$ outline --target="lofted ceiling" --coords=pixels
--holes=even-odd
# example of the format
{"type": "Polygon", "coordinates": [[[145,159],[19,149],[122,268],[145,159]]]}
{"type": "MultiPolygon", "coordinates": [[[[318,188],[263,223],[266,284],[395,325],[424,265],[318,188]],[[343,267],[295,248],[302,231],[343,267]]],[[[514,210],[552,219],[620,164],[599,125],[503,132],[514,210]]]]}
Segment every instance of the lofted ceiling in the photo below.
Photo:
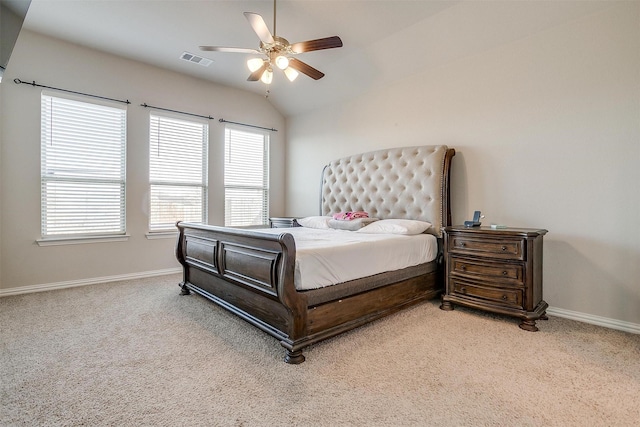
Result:
{"type": "MultiPolygon", "coordinates": [[[[325,73],[325,77],[316,81],[302,74],[292,83],[279,70],[275,70],[268,99],[285,117],[306,112],[325,105],[338,103],[417,73],[509,43],[606,7],[607,1],[508,1],[360,0],[278,0],[277,5],[277,34],[294,42],[339,35],[345,47],[300,54],[296,57],[325,73]]],[[[199,51],[198,45],[209,45],[257,48],[260,42],[242,12],[260,13],[273,33],[273,4],[271,0],[255,1],[127,0],[32,0],[23,28],[106,52],[232,87],[265,95],[267,86],[260,82],[248,82],[246,60],[256,55],[199,51]],[[178,59],[185,51],[214,61],[207,67],[178,59]]]]}

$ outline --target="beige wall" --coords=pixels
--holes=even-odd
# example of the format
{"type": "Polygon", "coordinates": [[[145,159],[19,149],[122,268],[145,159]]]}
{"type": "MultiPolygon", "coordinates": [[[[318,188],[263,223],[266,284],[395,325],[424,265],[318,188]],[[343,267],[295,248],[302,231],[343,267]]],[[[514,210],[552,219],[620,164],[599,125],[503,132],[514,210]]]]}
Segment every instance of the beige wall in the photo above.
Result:
{"type": "Polygon", "coordinates": [[[319,178],[323,164],[337,157],[381,148],[425,144],[446,144],[458,150],[453,165],[453,216],[455,224],[470,218],[476,208],[486,215],[484,222],[549,229],[544,246],[544,298],[553,308],[640,325],[640,115],[640,2],[616,3],[606,10],[438,68],[428,69],[402,81],[366,93],[354,100],[287,119],[287,215],[317,215],[319,178]]]}
{"type": "Polygon", "coordinates": [[[209,204],[209,223],[222,225],[224,210],[222,180],[224,141],[224,125],[218,122],[218,118],[273,127],[280,131],[271,133],[271,214],[282,215],[284,206],[284,170],[285,120],[263,96],[228,88],[52,39],[24,30],[18,40],[2,84],[2,125],[1,254],[1,289],[40,285],[158,271],[179,267],[174,255],[175,239],[148,240],[144,235],[147,231],[148,151],[148,109],[140,107],[141,103],[215,117],[210,123],[209,204]],[[127,162],[127,231],[131,236],[127,242],[119,242],[40,247],[34,241],[40,237],[40,88],[12,83],[14,78],[50,86],[132,101],[128,107],[127,162]]]}

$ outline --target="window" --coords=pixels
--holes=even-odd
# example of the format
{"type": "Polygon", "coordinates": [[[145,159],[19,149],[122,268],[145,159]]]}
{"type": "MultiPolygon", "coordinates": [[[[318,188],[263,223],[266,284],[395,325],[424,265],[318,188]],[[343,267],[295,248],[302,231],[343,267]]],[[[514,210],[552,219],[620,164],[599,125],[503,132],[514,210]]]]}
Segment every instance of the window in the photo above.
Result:
{"type": "Polygon", "coordinates": [[[268,173],[268,146],[269,138],[267,134],[254,132],[242,131],[228,126],[225,131],[225,151],[224,174],[225,200],[225,226],[234,226],[266,225],[268,221],[269,180],[268,173]]]}
{"type": "Polygon", "coordinates": [[[150,173],[150,208],[149,227],[150,231],[175,231],[175,223],[181,221],[207,223],[207,174],[208,124],[194,121],[190,121],[155,115],[150,115],[150,142],[149,151],[150,173]]]}
{"type": "Polygon", "coordinates": [[[125,234],[125,175],[126,153],[126,108],[112,104],[90,102],[50,95],[43,91],[41,98],[41,213],[42,217],[41,230],[43,238],[121,235],[125,234]]]}

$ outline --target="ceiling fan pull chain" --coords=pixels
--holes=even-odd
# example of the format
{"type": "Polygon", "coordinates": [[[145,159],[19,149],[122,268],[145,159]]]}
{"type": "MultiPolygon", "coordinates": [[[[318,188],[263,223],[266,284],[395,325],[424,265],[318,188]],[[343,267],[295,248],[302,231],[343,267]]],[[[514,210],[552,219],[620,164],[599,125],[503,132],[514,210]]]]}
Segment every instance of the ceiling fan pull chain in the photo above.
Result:
{"type": "Polygon", "coordinates": [[[273,30],[273,34],[274,38],[277,34],[276,29],[276,0],[274,0],[274,9],[273,13],[274,19],[273,30]]]}

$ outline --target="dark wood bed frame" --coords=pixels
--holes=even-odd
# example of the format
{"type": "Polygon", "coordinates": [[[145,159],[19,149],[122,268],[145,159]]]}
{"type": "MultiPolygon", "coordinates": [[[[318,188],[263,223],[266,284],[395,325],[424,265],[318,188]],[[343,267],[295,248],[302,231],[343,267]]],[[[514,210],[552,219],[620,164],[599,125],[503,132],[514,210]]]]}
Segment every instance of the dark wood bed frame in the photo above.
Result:
{"type": "MultiPolygon", "coordinates": [[[[257,231],[178,222],[179,235],[176,247],[176,257],[183,267],[182,294],[196,292],[278,339],[286,350],[285,363],[300,364],[306,359],[301,352],[305,347],[395,312],[424,300],[438,297],[443,289],[443,258],[441,252],[435,261],[403,270],[384,273],[316,290],[297,291],[294,284],[294,273],[296,252],[294,238],[284,230],[278,236],[257,231]]],[[[442,225],[437,231],[439,248],[442,248],[441,228],[451,224],[450,199],[450,165],[456,150],[446,148],[441,178],[442,212],[442,225]]],[[[354,206],[351,210],[361,210],[354,206]]]]}

